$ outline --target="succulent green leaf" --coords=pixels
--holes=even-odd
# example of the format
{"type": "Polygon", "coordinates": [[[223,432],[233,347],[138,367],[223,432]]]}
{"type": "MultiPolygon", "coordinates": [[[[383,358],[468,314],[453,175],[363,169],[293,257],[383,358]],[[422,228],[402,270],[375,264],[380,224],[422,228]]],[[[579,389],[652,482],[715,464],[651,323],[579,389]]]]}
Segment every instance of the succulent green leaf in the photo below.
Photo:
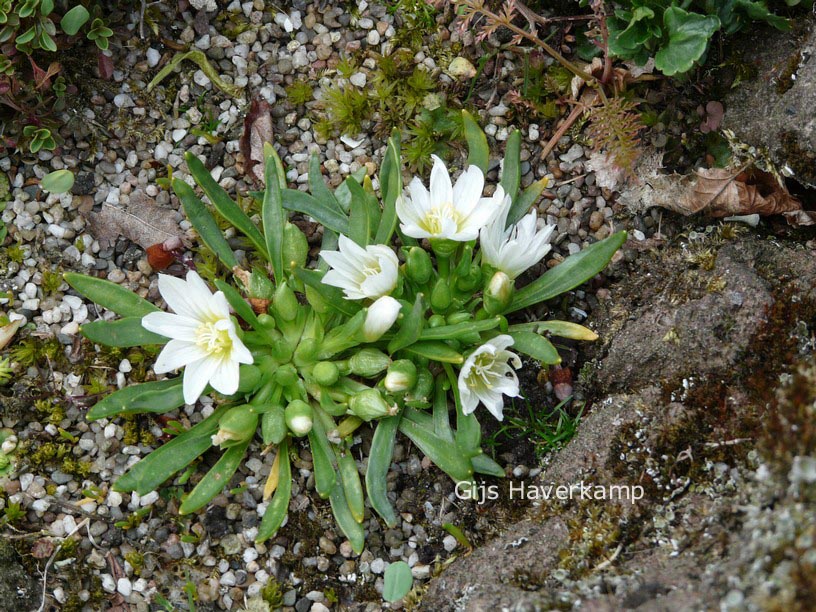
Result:
{"type": "Polygon", "coordinates": [[[421,341],[413,344],[404,349],[409,353],[435,361],[443,363],[450,363],[456,365],[461,365],[464,361],[464,357],[457,351],[443,342],[439,341],[421,341]]]}
{"type": "Polygon", "coordinates": [[[549,180],[545,177],[532,183],[514,198],[509,211],[506,223],[506,228],[516,223],[529,212],[530,208],[534,205],[549,184],[549,180]]]}
{"type": "Polygon", "coordinates": [[[380,186],[383,203],[383,211],[375,237],[374,244],[389,244],[396,229],[397,222],[396,205],[397,198],[402,196],[402,182],[400,156],[400,142],[399,131],[394,129],[388,141],[386,152],[380,170],[380,186]]]}
{"type": "Polygon", "coordinates": [[[383,594],[383,599],[388,602],[395,602],[400,600],[406,596],[411,590],[413,583],[413,578],[410,566],[405,561],[397,561],[389,565],[386,570],[384,575],[383,594]]]}
{"type": "Polygon", "coordinates": [[[206,246],[213,251],[222,263],[231,270],[238,264],[233,252],[218,226],[216,220],[200,199],[196,196],[192,188],[185,182],[177,178],[173,178],[171,183],[174,191],[181,202],[186,216],[206,246]]]}
{"type": "Polygon", "coordinates": [[[218,213],[233,226],[247,236],[261,255],[268,258],[267,248],[263,236],[251,219],[213,178],[199,158],[191,152],[186,152],[185,157],[189,170],[196,182],[202,189],[218,213]]]}
{"type": "Polygon", "coordinates": [[[288,210],[302,213],[311,217],[324,226],[338,233],[349,234],[349,219],[346,214],[337,210],[323,200],[318,199],[302,191],[291,189],[285,189],[282,193],[282,205],[288,210]]]}
{"type": "Polygon", "coordinates": [[[190,493],[184,499],[179,509],[179,514],[187,514],[198,510],[203,507],[227,485],[241,463],[251,438],[226,449],[216,463],[198,483],[190,493]]]}
{"type": "MultiPolygon", "coordinates": [[[[441,469],[457,482],[471,482],[473,474],[473,468],[469,459],[464,456],[458,446],[435,434],[430,430],[418,424],[411,419],[403,418],[399,425],[399,430],[406,436],[441,469]]],[[[405,416],[416,411],[405,407],[405,416]]]]}
{"type": "Polygon", "coordinates": [[[125,387],[106,396],[91,408],[86,417],[89,421],[117,415],[148,413],[163,413],[177,408],[184,405],[182,377],[172,379],[148,382],[125,387]]]}
{"type": "Polygon", "coordinates": [[[379,420],[373,436],[365,477],[366,488],[371,506],[382,518],[389,527],[395,527],[398,521],[396,513],[387,496],[387,475],[391,464],[397,431],[401,417],[397,415],[379,420]]]}
{"type": "Polygon", "coordinates": [[[114,483],[114,490],[125,492],[135,491],[141,496],[154,490],[172,475],[185,467],[212,446],[211,436],[218,430],[218,421],[227,408],[221,406],[208,417],[188,430],[180,434],[143,458],[114,483]]]}
{"type": "Polygon", "coordinates": [[[564,262],[549,270],[537,280],[516,292],[512,303],[505,313],[513,312],[552,298],[572,289],[587,281],[604,269],[614,254],[626,240],[626,232],[619,232],[603,240],[587,247],[577,254],[569,256],[564,262]]]}
{"type": "Polygon", "coordinates": [[[358,244],[363,247],[367,246],[370,242],[373,233],[374,225],[374,220],[371,214],[371,210],[367,201],[367,195],[363,187],[352,178],[348,177],[345,181],[351,195],[349,222],[349,238],[358,244]]]}
{"type": "Polygon", "coordinates": [[[283,209],[282,198],[277,165],[275,160],[277,156],[271,143],[264,143],[264,166],[265,188],[262,206],[262,216],[266,247],[276,280],[279,284],[284,281],[284,268],[282,256],[283,237],[284,225],[287,219],[283,209]]]}
{"type": "Polygon", "coordinates": [[[347,503],[352,516],[357,523],[362,523],[364,518],[364,496],[359,472],[355,461],[349,448],[342,450],[335,447],[335,453],[337,460],[338,468],[347,503]]]}
{"type": "Polygon", "coordinates": [[[465,138],[468,146],[469,152],[467,161],[469,165],[473,165],[479,168],[483,174],[487,173],[489,162],[489,148],[485,134],[471,114],[463,109],[462,114],[465,138]]]}
{"type": "Polygon", "coordinates": [[[159,310],[156,306],[145,300],[133,292],[121,286],[110,281],[76,273],[65,273],[64,278],[68,284],[81,294],[93,302],[118,314],[125,317],[140,317],[159,310]]]}
{"type": "Polygon", "coordinates": [[[521,137],[521,133],[518,129],[514,129],[507,138],[500,183],[506,194],[510,196],[511,201],[515,201],[519,188],[521,177],[521,163],[520,159],[521,137]]]}
{"type": "Polygon", "coordinates": [[[363,550],[365,542],[365,532],[362,526],[355,519],[350,509],[345,490],[343,486],[336,486],[332,491],[330,498],[330,503],[336,522],[342,532],[349,540],[355,553],[360,554],[363,550]]]}
{"type": "Polygon", "coordinates": [[[91,17],[87,9],[81,5],[77,5],[65,13],[60,22],[61,27],[64,32],[70,36],[74,36],[87,21],[91,17]]]}
{"type": "Polygon", "coordinates": [[[223,292],[229,304],[242,320],[250,324],[252,328],[260,331],[261,329],[256,315],[252,308],[247,302],[233,286],[219,279],[215,279],[214,283],[219,290],[223,292]]]}
{"type": "Polygon", "coordinates": [[[324,498],[328,498],[337,484],[337,475],[333,461],[334,455],[331,445],[327,438],[325,429],[319,415],[314,421],[312,430],[308,434],[314,466],[315,487],[319,495],[324,498]]]}
{"type": "Polygon", "coordinates": [[[562,361],[557,351],[550,341],[543,337],[535,333],[526,331],[508,331],[509,335],[514,338],[514,342],[512,348],[517,351],[521,352],[539,361],[544,364],[557,364],[562,361]]]}
{"type": "Polygon", "coordinates": [[[291,496],[292,481],[288,442],[285,438],[280,444],[278,450],[280,454],[278,481],[278,486],[267,508],[258,531],[256,542],[262,542],[275,535],[286,517],[291,496]]]}
{"type": "Polygon", "coordinates": [[[41,182],[41,186],[44,190],[54,194],[61,194],[70,191],[74,183],[74,174],[69,170],[64,169],[52,172],[44,176],[41,182]]]}
{"type": "Polygon", "coordinates": [[[389,343],[388,348],[389,353],[393,354],[400,350],[413,344],[420,338],[425,320],[424,315],[425,309],[423,293],[418,293],[415,299],[415,302],[411,310],[403,319],[397,332],[393,338],[389,343]]]}
{"type": "Polygon", "coordinates": [[[503,468],[486,454],[482,453],[472,456],[471,461],[474,471],[477,473],[488,475],[499,478],[505,477],[505,473],[503,468]]]}
{"type": "Polygon", "coordinates": [[[113,321],[95,321],[81,325],[81,333],[94,343],[115,347],[133,347],[151,344],[164,344],[170,339],[147,330],[141,325],[142,317],[126,317],[113,321]]]}
{"type": "Polygon", "coordinates": [[[308,176],[309,189],[314,199],[323,204],[328,208],[333,210],[339,214],[345,216],[345,212],[341,207],[334,194],[328,187],[323,179],[319,159],[316,153],[310,157],[308,176]]]}

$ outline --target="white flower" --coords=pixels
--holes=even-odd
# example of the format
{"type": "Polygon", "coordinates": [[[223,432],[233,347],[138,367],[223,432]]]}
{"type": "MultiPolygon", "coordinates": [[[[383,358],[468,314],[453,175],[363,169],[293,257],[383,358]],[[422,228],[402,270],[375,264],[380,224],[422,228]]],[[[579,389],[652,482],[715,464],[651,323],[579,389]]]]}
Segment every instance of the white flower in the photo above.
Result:
{"type": "Polygon", "coordinates": [[[511,202],[508,195],[500,213],[480,232],[480,243],[483,261],[508,275],[511,279],[515,279],[526,270],[540,261],[551,249],[549,242],[556,227],[550,224],[537,232],[536,212],[533,211],[521,219],[517,224],[505,229],[506,221],[511,202]]]}
{"type": "Polygon", "coordinates": [[[472,413],[480,402],[500,421],[504,418],[502,413],[504,402],[502,396],[520,397],[519,382],[514,369],[521,367],[521,360],[516,354],[506,350],[514,341],[510,335],[499,335],[479,347],[467,357],[459,373],[458,384],[463,413],[467,415],[472,413]]]}
{"type": "Polygon", "coordinates": [[[500,205],[504,198],[504,192],[501,186],[497,186],[495,195],[491,198],[481,198],[485,180],[480,169],[471,165],[459,178],[453,187],[446,166],[438,157],[432,155],[434,162],[430,179],[430,193],[416,176],[409,185],[410,199],[401,196],[397,198],[396,207],[402,230],[406,235],[414,238],[445,239],[462,242],[476,239],[481,228],[499,212],[500,205]]]}
{"type": "Polygon", "coordinates": [[[363,333],[364,337],[367,342],[373,342],[380,338],[387,331],[388,331],[397,319],[401,309],[400,303],[392,297],[388,296],[383,296],[375,301],[369,308],[366,316],[363,328],[363,333]]]}
{"type": "Polygon", "coordinates": [[[376,299],[388,294],[397,286],[399,259],[392,249],[384,245],[370,245],[364,248],[345,236],[339,235],[339,250],[320,253],[331,268],[323,278],[323,282],[342,289],[348,299],[376,299]]]}
{"type": "Polygon", "coordinates": [[[237,336],[234,323],[230,318],[229,307],[223,292],[212,294],[206,284],[195,271],[189,271],[185,281],[168,275],[159,275],[159,290],[166,303],[176,314],[155,311],[142,317],[142,327],[152,332],[171,338],[161,352],[154,366],[154,371],[159,374],[185,367],[183,381],[183,394],[186,404],[194,404],[209,383],[214,389],[226,395],[235,394],[239,383],[239,364],[253,364],[253,356],[237,336]]]}

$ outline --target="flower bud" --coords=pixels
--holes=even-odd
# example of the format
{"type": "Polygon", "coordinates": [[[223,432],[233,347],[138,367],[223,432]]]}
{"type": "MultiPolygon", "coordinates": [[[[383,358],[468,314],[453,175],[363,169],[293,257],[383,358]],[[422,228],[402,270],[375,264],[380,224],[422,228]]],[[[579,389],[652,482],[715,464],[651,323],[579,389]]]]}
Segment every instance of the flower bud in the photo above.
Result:
{"type": "Polygon", "coordinates": [[[468,312],[454,312],[446,317],[446,325],[454,325],[470,321],[473,315],[468,312]]]}
{"type": "Polygon", "coordinates": [[[379,339],[384,333],[390,329],[399,316],[401,309],[400,303],[395,299],[389,296],[383,296],[376,300],[368,309],[363,327],[363,335],[366,342],[373,342],[379,339]]]}
{"type": "Polygon", "coordinates": [[[445,325],[446,321],[444,315],[435,314],[428,318],[428,327],[431,328],[441,327],[441,326],[445,325]]]}
{"type": "Polygon", "coordinates": [[[314,338],[302,338],[294,353],[293,359],[295,363],[300,366],[310,363],[314,360],[320,347],[320,343],[314,338]]]}
{"type": "Polygon", "coordinates": [[[274,381],[283,387],[287,387],[296,383],[298,379],[298,373],[294,366],[290,364],[284,364],[277,369],[274,374],[274,381]]]}
{"type": "Polygon", "coordinates": [[[250,392],[257,388],[261,381],[262,377],[261,369],[258,366],[249,364],[242,364],[239,368],[239,381],[238,392],[243,393],[250,392]]]}
{"type": "Polygon", "coordinates": [[[431,293],[430,302],[432,309],[435,313],[441,313],[448,309],[451,303],[452,299],[449,280],[444,278],[439,278],[435,284],[431,293]]]}
{"type": "Polygon", "coordinates": [[[457,279],[457,289],[460,291],[467,292],[475,290],[478,287],[482,280],[482,272],[480,267],[476,266],[472,266],[466,274],[457,279]]]}
{"type": "Polygon", "coordinates": [[[416,384],[409,394],[407,399],[414,401],[419,400],[427,400],[433,392],[434,382],[434,377],[428,368],[421,368],[417,373],[417,380],[416,384]]]}
{"type": "Polygon", "coordinates": [[[259,415],[250,405],[240,405],[230,409],[219,419],[219,429],[217,433],[211,437],[213,445],[218,445],[224,448],[249,439],[254,435],[258,425],[259,415]]]}
{"type": "Polygon", "coordinates": [[[278,444],[284,439],[288,432],[288,429],[285,418],[285,411],[283,406],[273,406],[272,408],[263,413],[261,420],[261,432],[264,445],[273,444],[278,444]]]}
{"type": "Polygon", "coordinates": [[[293,321],[297,316],[299,304],[295,295],[291,288],[290,289],[285,281],[277,287],[273,300],[274,307],[279,316],[285,321],[293,321]]]}
{"type": "Polygon", "coordinates": [[[387,416],[391,416],[396,413],[396,406],[390,408],[378,390],[374,389],[367,389],[352,396],[348,406],[351,412],[362,420],[367,421],[387,416]]]}
{"type": "Polygon", "coordinates": [[[431,238],[430,241],[432,249],[437,256],[446,257],[450,257],[457,250],[459,243],[455,241],[447,239],[431,238]]]}
{"type": "Polygon", "coordinates": [[[299,228],[292,223],[286,222],[284,227],[282,247],[282,255],[284,267],[288,269],[293,269],[296,267],[304,267],[307,260],[309,248],[307,238],[299,228]]]}
{"type": "Polygon", "coordinates": [[[361,349],[349,359],[349,366],[353,374],[364,377],[373,377],[385,370],[391,363],[390,357],[378,349],[370,348],[361,349]]]}
{"type": "Polygon", "coordinates": [[[406,272],[409,279],[413,282],[419,285],[423,285],[430,280],[433,270],[432,264],[430,256],[426,250],[418,246],[414,246],[409,250],[406,260],[406,272]]]}
{"type": "Polygon", "coordinates": [[[301,400],[294,400],[285,408],[285,421],[288,428],[295,436],[300,437],[307,435],[311,431],[313,424],[313,409],[309,404],[301,400]]]}
{"type": "Polygon", "coordinates": [[[385,389],[392,393],[402,393],[410,390],[417,384],[417,369],[412,361],[405,359],[395,360],[389,367],[384,382],[385,389]]]}
{"type": "Polygon", "coordinates": [[[502,313],[511,303],[514,291],[514,282],[503,272],[497,271],[492,277],[484,292],[483,300],[485,309],[488,314],[493,315],[502,313]]]}
{"type": "Polygon", "coordinates": [[[334,385],[338,380],[340,373],[338,366],[334,362],[324,361],[316,364],[313,369],[312,376],[317,384],[328,387],[334,385]]]}

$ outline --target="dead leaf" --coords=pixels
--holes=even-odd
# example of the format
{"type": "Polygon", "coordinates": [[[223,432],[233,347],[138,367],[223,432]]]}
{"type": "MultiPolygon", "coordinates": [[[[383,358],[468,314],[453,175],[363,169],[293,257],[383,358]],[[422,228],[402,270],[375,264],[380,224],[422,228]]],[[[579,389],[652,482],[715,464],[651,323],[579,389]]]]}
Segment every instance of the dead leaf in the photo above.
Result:
{"type": "Polygon", "coordinates": [[[53,554],[55,547],[53,542],[48,539],[42,538],[37,540],[32,544],[31,553],[32,557],[39,559],[47,559],[53,554]]]}
{"type": "Polygon", "coordinates": [[[113,76],[114,67],[112,58],[100,50],[98,53],[98,68],[101,80],[111,80],[113,76]]]}
{"type": "Polygon", "coordinates": [[[9,322],[7,325],[0,327],[0,349],[3,349],[11,341],[22,322],[21,318],[9,322]]]}
{"type": "Polygon", "coordinates": [[[103,203],[100,213],[90,213],[89,218],[91,232],[103,247],[114,243],[119,236],[123,236],[145,249],[173,238],[185,239],[176,219],[176,214],[174,210],[157,205],[155,201],[140,190],[131,194],[129,203],[125,206],[119,206],[103,203]]]}
{"type": "Polygon", "coordinates": [[[155,270],[159,271],[165,269],[178,260],[181,253],[183,244],[180,238],[173,237],[161,243],[152,245],[146,249],[149,264],[155,270]]]}
{"type": "Polygon", "coordinates": [[[263,147],[264,143],[273,141],[273,125],[270,106],[265,100],[256,98],[252,102],[244,121],[244,130],[239,142],[240,150],[244,158],[244,171],[254,182],[263,184],[264,180],[263,147]]]}
{"type": "Polygon", "coordinates": [[[799,210],[797,211],[787,212],[783,214],[789,224],[794,227],[807,226],[816,225],[816,211],[811,211],[799,210]]]}

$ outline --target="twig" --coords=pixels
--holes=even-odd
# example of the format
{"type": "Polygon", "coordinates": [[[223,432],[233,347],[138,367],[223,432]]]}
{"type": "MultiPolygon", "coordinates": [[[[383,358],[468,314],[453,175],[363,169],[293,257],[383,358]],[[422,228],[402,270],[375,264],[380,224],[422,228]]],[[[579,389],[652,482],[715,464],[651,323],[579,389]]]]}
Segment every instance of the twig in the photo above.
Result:
{"type": "Polygon", "coordinates": [[[561,124],[544,147],[540,156],[540,159],[545,160],[552,150],[553,150],[560,139],[572,126],[585,111],[585,109],[581,104],[576,104],[572,111],[565,121],[561,124]]]}

